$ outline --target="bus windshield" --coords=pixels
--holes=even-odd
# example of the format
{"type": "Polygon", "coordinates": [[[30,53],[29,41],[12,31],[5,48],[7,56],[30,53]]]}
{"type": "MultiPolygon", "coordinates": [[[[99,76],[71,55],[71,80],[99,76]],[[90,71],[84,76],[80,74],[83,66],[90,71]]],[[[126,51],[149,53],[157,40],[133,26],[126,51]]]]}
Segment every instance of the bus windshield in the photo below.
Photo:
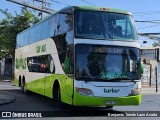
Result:
{"type": "Polygon", "coordinates": [[[140,78],[140,61],[139,50],[138,48],[126,47],[109,46],[103,45],[93,45],[81,44],[77,44],[76,47],[76,79],[79,80],[89,79],[90,80],[95,80],[99,79],[104,80],[114,80],[118,78],[121,78],[122,80],[127,78],[131,80],[139,80],[140,78]]]}
{"type": "Polygon", "coordinates": [[[76,10],[75,13],[75,37],[77,38],[96,39],[101,39],[120,40],[137,40],[137,34],[136,32],[134,24],[133,26],[133,21],[131,16],[126,14],[122,14],[109,12],[95,11],[76,10]]]}

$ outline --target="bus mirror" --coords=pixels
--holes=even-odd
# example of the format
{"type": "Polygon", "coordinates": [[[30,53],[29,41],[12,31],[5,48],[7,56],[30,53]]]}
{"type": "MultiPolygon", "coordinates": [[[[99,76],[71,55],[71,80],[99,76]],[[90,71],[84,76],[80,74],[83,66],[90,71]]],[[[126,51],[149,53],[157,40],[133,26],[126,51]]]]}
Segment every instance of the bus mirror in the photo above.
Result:
{"type": "Polygon", "coordinates": [[[144,72],[144,66],[142,62],[140,65],[140,73],[143,74],[144,72]]]}
{"type": "Polygon", "coordinates": [[[66,74],[71,74],[72,73],[71,66],[71,59],[69,58],[65,58],[64,65],[64,70],[66,74]]]}

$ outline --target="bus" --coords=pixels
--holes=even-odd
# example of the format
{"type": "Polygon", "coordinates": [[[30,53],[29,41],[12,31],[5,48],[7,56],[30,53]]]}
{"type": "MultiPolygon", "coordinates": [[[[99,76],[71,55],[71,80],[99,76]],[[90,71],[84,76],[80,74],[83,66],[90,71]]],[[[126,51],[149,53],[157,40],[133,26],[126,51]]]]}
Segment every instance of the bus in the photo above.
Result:
{"type": "Polygon", "coordinates": [[[21,87],[22,92],[26,93],[30,91],[52,98],[58,103],[63,103],[75,106],[104,106],[110,108],[114,106],[140,105],[141,101],[141,80],[140,80],[142,71],[141,68],[140,45],[138,41],[138,37],[132,16],[130,12],[123,10],[102,7],[86,6],[71,6],[62,9],[44,20],[23,31],[17,35],[17,46],[15,52],[15,74],[14,81],[17,86],[21,87]]]}

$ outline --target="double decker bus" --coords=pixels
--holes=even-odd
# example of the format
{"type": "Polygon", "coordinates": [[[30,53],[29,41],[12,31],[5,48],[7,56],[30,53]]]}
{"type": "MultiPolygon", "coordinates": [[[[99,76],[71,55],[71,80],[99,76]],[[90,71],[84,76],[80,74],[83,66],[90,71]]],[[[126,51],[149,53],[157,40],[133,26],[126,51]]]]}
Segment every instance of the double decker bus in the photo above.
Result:
{"type": "Polygon", "coordinates": [[[26,92],[31,91],[54,99],[57,103],[61,102],[75,106],[105,106],[110,107],[114,106],[137,105],[141,104],[141,67],[140,52],[137,34],[132,16],[130,12],[118,9],[84,6],[72,6],[63,9],[55,13],[48,18],[40,22],[17,35],[17,47],[15,51],[15,74],[14,81],[17,86],[21,87],[22,92],[26,92]]]}

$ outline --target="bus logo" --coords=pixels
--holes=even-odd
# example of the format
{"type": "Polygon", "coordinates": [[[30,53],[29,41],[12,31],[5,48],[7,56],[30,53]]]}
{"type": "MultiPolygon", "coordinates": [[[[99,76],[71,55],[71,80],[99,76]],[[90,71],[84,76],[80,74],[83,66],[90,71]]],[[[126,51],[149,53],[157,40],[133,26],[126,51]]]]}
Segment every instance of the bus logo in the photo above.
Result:
{"type": "Polygon", "coordinates": [[[103,91],[104,89],[104,93],[117,93],[121,90],[119,89],[115,89],[111,88],[113,89],[108,89],[104,88],[103,91]]]}

